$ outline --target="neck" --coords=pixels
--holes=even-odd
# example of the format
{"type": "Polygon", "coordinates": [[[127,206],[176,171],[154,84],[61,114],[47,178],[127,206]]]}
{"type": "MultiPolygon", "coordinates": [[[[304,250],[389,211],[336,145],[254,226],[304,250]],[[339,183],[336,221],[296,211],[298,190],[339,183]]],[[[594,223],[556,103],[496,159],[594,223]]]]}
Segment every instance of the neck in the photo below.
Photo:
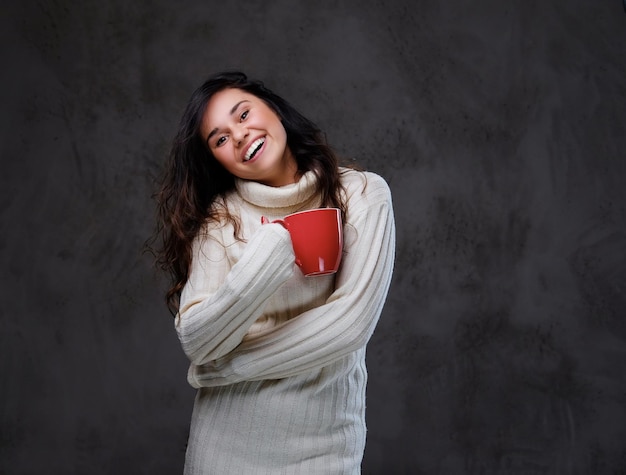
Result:
{"type": "Polygon", "coordinates": [[[300,180],[301,176],[298,169],[297,163],[290,150],[287,150],[282,160],[283,166],[280,174],[265,180],[259,180],[259,182],[267,186],[278,187],[296,183],[300,180]]]}

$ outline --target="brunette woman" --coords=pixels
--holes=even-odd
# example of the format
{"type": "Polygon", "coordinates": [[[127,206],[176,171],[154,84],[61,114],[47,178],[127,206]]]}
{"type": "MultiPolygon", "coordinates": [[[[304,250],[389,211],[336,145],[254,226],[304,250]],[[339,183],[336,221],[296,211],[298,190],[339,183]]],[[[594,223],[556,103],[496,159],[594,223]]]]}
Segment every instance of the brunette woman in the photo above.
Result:
{"type": "Polygon", "coordinates": [[[278,95],[241,73],[221,73],[210,78],[193,93],[181,120],[159,194],[160,237],[159,263],[173,278],[166,298],[175,315],[175,327],[190,362],[188,381],[197,390],[185,463],[185,474],[359,474],[365,443],[366,346],[380,316],[390,283],[394,259],[395,232],[390,191],[385,181],[375,174],[338,167],[338,160],[318,128],[278,95]],[[305,278],[294,262],[294,253],[288,231],[278,223],[261,224],[262,215],[273,221],[295,212],[322,207],[340,208],[344,225],[344,254],[337,274],[305,278]]]}

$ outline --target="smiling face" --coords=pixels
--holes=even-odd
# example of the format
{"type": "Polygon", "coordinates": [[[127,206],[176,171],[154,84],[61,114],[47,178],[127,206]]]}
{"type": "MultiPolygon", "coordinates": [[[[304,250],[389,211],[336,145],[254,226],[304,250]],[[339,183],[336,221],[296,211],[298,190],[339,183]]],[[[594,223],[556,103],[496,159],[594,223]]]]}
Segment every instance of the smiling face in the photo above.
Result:
{"type": "Polygon", "coordinates": [[[214,157],[229,172],[239,178],[256,181],[272,186],[283,186],[297,181],[297,164],[287,145],[286,132],[278,115],[261,99],[240,89],[228,88],[214,94],[208,103],[201,123],[200,134],[214,157]]]}

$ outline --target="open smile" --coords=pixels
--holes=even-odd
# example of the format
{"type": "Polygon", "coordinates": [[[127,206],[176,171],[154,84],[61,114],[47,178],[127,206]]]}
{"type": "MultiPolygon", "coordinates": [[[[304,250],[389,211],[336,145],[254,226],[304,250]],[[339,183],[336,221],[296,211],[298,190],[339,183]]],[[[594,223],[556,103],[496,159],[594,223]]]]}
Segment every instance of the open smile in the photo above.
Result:
{"type": "Polygon", "coordinates": [[[244,156],[244,162],[247,162],[258,156],[264,145],[266,141],[266,137],[262,137],[253,141],[248,148],[244,156]]]}

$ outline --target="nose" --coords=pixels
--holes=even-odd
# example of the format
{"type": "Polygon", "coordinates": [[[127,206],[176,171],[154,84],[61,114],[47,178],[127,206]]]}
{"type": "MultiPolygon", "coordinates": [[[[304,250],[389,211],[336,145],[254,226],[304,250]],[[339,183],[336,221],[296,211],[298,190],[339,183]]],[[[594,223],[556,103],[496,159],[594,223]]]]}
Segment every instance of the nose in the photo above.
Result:
{"type": "Polygon", "coordinates": [[[239,124],[233,128],[232,132],[232,136],[235,141],[239,146],[248,135],[248,129],[243,124],[239,124]]]}

